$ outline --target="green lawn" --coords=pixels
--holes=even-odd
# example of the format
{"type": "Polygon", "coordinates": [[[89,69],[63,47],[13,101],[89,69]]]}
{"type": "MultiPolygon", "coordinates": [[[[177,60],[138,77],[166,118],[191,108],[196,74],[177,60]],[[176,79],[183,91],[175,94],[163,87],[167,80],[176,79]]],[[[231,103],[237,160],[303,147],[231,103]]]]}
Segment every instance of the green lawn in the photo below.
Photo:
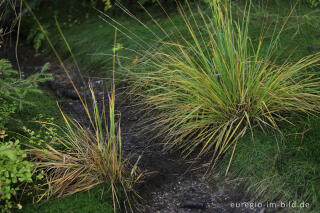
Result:
{"type": "MultiPolygon", "coordinates": [[[[296,208],[288,208],[284,211],[293,212],[298,211],[306,212],[310,210],[315,213],[320,211],[320,145],[319,141],[320,135],[319,131],[320,123],[319,119],[313,118],[292,128],[286,128],[283,139],[278,133],[270,133],[267,135],[259,132],[254,135],[254,140],[248,136],[239,141],[228,176],[231,179],[242,178],[245,183],[245,190],[254,196],[258,196],[262,202],[267,202],[284,201],[282,202],[295,201],[298,203],[306,202],[311,207],[302,209],[296,208]]],[[[231,152],[229,151],[225,157],[225,161],[222,160],[219,168],[225,171],[231,152]]]]}
{"type": "Polygon", "coordinates": [[[41,213],[79,213],[77,212],[86,213],[98,213],[102,212],[109,213],[113,212],[112,201],[111,193],[105,191],[102,195],[102,191],[101,187],[97,187],[87,192],[82,192],[60,199],[54,199],[46,201],[43,201],[38,204],[33,205],[32,203],[28,203],[24,205],[22,212],[27,213],[32,213],[36,212],[41,213]]]}

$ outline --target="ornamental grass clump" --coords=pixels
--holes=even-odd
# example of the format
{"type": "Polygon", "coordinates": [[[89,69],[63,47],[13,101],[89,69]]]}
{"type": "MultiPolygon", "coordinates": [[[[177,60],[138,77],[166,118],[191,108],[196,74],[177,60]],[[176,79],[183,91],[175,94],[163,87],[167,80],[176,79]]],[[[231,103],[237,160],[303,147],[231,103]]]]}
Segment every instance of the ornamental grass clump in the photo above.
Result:
{"type": "MultiPolygon", "coordinates": [[[[108,101],[108,110],[105,105],[106,102],[104,92],[101,97],[102,103],[100,106],[91,83],[89,82],[88,89],[90,93],[91,97],[81,96],[78,89],[67,70],[65,65],[56,50],[40,22],[34,14],[28,4],[25,3],[47,40],[77,95],[85,112],[85,116],[89,123],[88,127],[71,118],[60,109],[65,125],[61,130],[65,134],[52,141],[48,141],[44,148],[31,147],[29,153],[33,158],[36,165],[36,169],[44,174],[45,183],[40,188],[43,192],[39,197],[38,202],[44,198],[62,197],[83,191],[87,191],[98,185],[103,184],[111,189],[114,213],[118,211],[122,205],[119,198],[125,198],[124,208],[128,212],[134,212],[131,202],[131,198],[139,197],[134,188],[134,184],[138,182],[143,175],[138,166],[139,158],[132,166],[127,157],[122,154],[122,143],[120,121],[116,122],[115,105],[115,64],[116,54],[114,49],[113,58],[113,79],[110,91],[107,95],[108,101]]],[[[61,30],[60,25],[56,22],[59,31],[80,73],[79,68],[69,44],[65,38],[61,30]]],[[[115,35],[114,46],[116,46],[116,39],[117,35],[115,30],[115,35]]]]}
{"type": "Polygon", "coordinates": [[[179,29],[169,17],[170,22],[175,26],[176,32],[171,34],[153,19],[166,36],[158,40],[158,47],[151,46],[144,55],[129,72],[133,80],[132,93],[141,97],[147,109],[155,112],[152,119],[155,123],[156,128],[160,128],[159,135],[165,136],[165,149],[179,148],[185,158],[196,151],[198,157],[205,156],[210,156],[210,169],[225,151],[232,147],[234,153],[238,139],[255,128],[280,130],[278,126],[281,121],[291,123],[289,115],[296,113],[303,115],[319,113],[320,99],[320,80],[318,74],[309,70],[319,69],[320,53],[304,57],[296,62],[291,62],[289,58],[280,63],[277,59],[279,55],[277,43],[284,25],[276,30],[268,44],[263,43],[263,35],[255,43],[249,36],[249,19],[250,9],[246,10],[245,16],[238,20],[233,19],[230,6],[212,3],[208,13],[199,9],[196,14],[188,3],[186,9],[180,6],[179,11],[186,29],[179,29]]]}
{"type": "Polygon", "coordinates": [[[37,169],[44,172],[46,181],[44,185],[46,187],[39,200],[45,197],[61,197],[73,194],[82,191],[86,191],[91,189],[100,184],[105,184],[110,187],[113,198],[113,205],[115,213],[120,206],[118,193],[124,193],[127,197],[129,192],[134,192],[133,185],[142,177],[136,165],[131,166],[127,158],[123,157],[120,124],[116,126],[114,109],[115,97],[114,89],[108,96],[109,102],[109,117],[106,116],[106,109],[99,113],[97,102],[93,90],[91,90],[93,103],[93,115],[91,116],[88,108],[85,104],[84,108],[87,112],[88,118],[90,119],[93,130],[85,127],[70,118],[65,113],[61,112],[65,122],[65,136],[58,139],[55,143],[55,147],[48,143],[45,148],[34,148],[29,152],[33,157],[36,162],[37,169]],[[61,145],[57,149],[57,143],[61,145]]]}

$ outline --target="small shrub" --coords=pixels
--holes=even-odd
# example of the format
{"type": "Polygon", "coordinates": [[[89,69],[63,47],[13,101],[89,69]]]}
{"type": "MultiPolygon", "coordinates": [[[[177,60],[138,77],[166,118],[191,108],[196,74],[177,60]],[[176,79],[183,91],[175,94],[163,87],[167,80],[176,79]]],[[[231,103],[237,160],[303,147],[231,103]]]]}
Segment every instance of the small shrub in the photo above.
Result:
{"type": "MultiPolygon", "coordinates": [[[[19,139],[14,141],[4,142],[0,143],[0,206],[1,212],[9,212],[13,208],[22,208],[21,204],[16,204],[12,199],[17,193],[21,191],[20,184],[25,183],[32,182],[32,174],[34,167],[32,163],[26,160],[26,151],[21,149],[19,139]]],[[[0,133],[0,138],[4,136],[4,132],[0,133]]]]}

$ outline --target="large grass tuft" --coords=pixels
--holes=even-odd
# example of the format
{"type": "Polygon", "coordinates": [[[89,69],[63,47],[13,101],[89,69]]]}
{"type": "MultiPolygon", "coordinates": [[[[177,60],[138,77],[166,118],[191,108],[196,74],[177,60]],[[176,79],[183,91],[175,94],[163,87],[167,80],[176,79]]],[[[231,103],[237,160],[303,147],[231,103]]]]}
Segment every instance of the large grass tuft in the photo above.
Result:
{"type": "Polygon", "coordinates": [[[166,139],[165,143],[167,151],[173,148],[181,149],[184,156],[188,156],[196,150],[199,157],[205,155],[211,155],[210,165],[213,166],[218,158],[229,148],[235,150],[238,139],[248,132],[257,127],[264,130],[270,128],[281,131],[278,126],[282,121],[290,123],[289,113],[312,114],[319,112],[320,97],[319,76],[308,71],[317,69],[320,61],[320,53],[304,57],[296,62],[290,62],[290,58],[281,63],[277,62],[278,55],[277,46],[280,34],[284,27],[276,28],[268,45],[264,44],[262,34],[254,46],[249,35],[250,8],[246,10],[245,14],[241,20],[232,18],[230,7],[213,3],[208,12],[199,8],[197,14],[187,2],[187,8],[179,7],[179,11],[187,30],[183,32],[176,27],[177,33],[171,34],[164,29],[155,21],[167,37],[163,40],[159,38],[160,47],[148,49],[145,55],[131,71],[134,82],[132,88],[132,92],[142,97],[148,109],[158,113],[153,119],[160,130],[158,135],[165,135],[166,139]]]}

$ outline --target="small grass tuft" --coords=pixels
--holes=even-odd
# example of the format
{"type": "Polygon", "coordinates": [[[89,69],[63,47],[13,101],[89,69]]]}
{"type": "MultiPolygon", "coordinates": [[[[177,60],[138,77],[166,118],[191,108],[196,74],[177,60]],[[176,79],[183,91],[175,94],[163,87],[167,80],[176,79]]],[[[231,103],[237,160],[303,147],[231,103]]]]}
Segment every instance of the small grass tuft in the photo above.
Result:
{"type": "MultiPolygon", "coordinates": [[[[93,115],[90,119],[92,123],[93,130],[82,126],[61,111],[65,124],[64,137],[59,138],[58,141],[64,147],[57,149],[46,143],[46,148],[34,148],[29,152],[36,161],[37,169],[44,171],[46,183],[44,185],[46,189],[39,198],[39,201],[45,197],[61,197],[83,191],[89,190],[100,184],[106,184],[111,187],[113,201],[114,213],[119,208],[120,204],[118,193],[118,187],[123,188],[126,193],[133,190],[133,184],[140,179],[141,175],[137,168],[130,170],[128,160],[122,156],[122,146],[120,124],[116,127],[115,122],[114,105],[115,97],[113,92],[108,96],[109,100],[109,117],[107,119],[105,109],[100,115],[98,108],[96,98],[93,91],[91,90],[94,111],[93,115]],[[107,120],[110,121],[108,126],[107,120]]],[[[89,109],[85,108],[89,115],[89,109]]]]}
{"type": "MultiPolygon", "coordinates": [[[[127,199],[129,200],[129,193],[136,195],[133,186],[142,176],[142,174],[137,166],[138,161],[132,166],[126,157],[123,156],[120,122],[116,125],[115,104],[115,50],[113,53],[113,80],[111,90],[108,95],[109,110],[105,106],[105,97],[103,93],[102,98],[102,109],[99,107],[97,97],[89,81],[89,91],[92,97],[82,97],[70,76],[60,56],[40,22],[31,9],[27,2],[24,2],[46,38],[52,50],[55,54],[72,86],[79,98],[90,124],[88,128],[69,117],[60,109],[65,125],[64,132],[65,136],[56,140],[64,147],[59,149],[52,146],[48,143],[45,149],[33,147],[28,153],[36,160],[37,169],[44,172],[46,183],[42,186],[46,186],[38,201],[42,200],[45,197],[49,198],[54,197],[61,197],[74,194],[78,192],[89,190],[101,184],[107,184],[111,189],[114,212],[116,212],[121,206],[118,193],[123,191],[127,199]],[[91,99],[91,105],[89,104],[87,99],[91,99]]],[[[77,63],[69,44],[64,36],[60,27],[57,22],[58,29],[76,65],[77,63]]],[[[129,201],[127,211],[134,211],[129,201]]],[[[117,31],[115,31],[114,48],[116,45],[117,31]]]]}

